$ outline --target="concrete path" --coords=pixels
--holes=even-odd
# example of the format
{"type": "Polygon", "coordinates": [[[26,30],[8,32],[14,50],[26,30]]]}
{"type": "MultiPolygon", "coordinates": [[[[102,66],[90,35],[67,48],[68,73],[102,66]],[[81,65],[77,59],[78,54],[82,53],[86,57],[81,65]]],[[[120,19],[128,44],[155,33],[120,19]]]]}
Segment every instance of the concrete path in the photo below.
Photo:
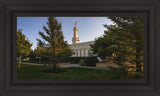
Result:
{"type": "Polygon", "coordinates": [[[80,67],[80,65],[78,64],[71,64],[69,65],[63,65],[59,67],[80,67]]]}
{"type": "MultiPolygon", "coordinates": [[[[58,67],[61,67],[65,68],[70,67],[79,67],[84,68],[97,69],[109,69],[107,68],[94,67],[86,66],[81,66],[78,64],[72,64],[68,65],[63,65],[58,67]]],[[[40,64],[30,63],[23,63],[25,62],[21,63],[21,64],[32,65],[37,65],[44,66],[44,64],[40,64]]]]}
{"type": "Polygon", "coordinates": [[[40,64],[30,63],[23,62],[20,64],[32,65],[37,65],[44,66],[44,64],[40,64]]]}
{"type": "Polygon", "coordinates": [[[70,65],[59,66],[62,67],[79,67],[84,68],[97,69],[106,69],[108,68],[103,68],[95,67],[85,66],[81,66],[78,64],[72,64],[70,65]]]}
{"type": "Polygon", "coordinates": [[[82,68],[83,68],[96,69],[110,69],[106,67],[107,68],[98,67],[94,67],[86,66],[78,66],[82,68]]]}

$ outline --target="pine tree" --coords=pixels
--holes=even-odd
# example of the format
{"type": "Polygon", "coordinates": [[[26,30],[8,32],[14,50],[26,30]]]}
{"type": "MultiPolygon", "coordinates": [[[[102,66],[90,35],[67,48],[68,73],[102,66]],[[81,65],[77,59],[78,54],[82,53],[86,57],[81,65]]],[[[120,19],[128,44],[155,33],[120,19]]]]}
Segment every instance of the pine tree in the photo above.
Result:
{"type": "MultiPolygon", "coordinates": [[[[46,33],[44,33],[40,31],[39,34],[42,38],[43,38],[44,42],[39,39],[37,39],[38,41],[38,45],[42,46],[47,49],[48,49],[48,52],[50,53],[48,53],[53,59],[54,60],[58,61],[60,57],[61,59],[64,56],[70,56],[71,50],[69,48],[69,44],[68,46],[67,41],[64,41],[64,37],[63,35],[61,23],[58,22],[55,17],[50,17],[48,18],[47,27],[45,26],[43,26],[43,28],[45,32],[46,33]]],[[[56,71],[56,62],[55,62],[53,67],[53,71],[56,71]]]]}
{"type": "Polygon", "coordinates": [[[116,28],[114,29],[110,26],[106,26],[110,31],[111,29],[113,33],[114,31],[114,36],[117,37],[115,40],[117,43],[118,41],[121,48],[118,48],[126,51],[122,52],[121,52],[125,58],[127,60],[131,62],[135,62],[136,64],[136,69],[138,72],[141,71],[141,63],[143,63],[143,17],[141,16],[124,16],[118,17],[114,16],[116,17],[109,17],[112,21],[116,23],[116,28]]]}
{"type": "Polygon", "coordinates": [[[106,56],[112,56],[113,54],[116,55],[115,62],[120,65],[122,66],[126,65],[123,63],[127,62],[136,63],[136,68],[138,72],[141,71],[141,65],[143,62],[143,17],[139,16],[123,16],[119,17],[115,16],[110,16],[109,19],[110,19],[116,24],[114,25],[104,25],[107,29],[104,33],[104,35],[96,40],[94,45],[91,46],[93,51],[98,54],[103,53],[105,57],[106,56]]]}
{"type": "Polygon", "coordinates": [[[20,65],[22,56],[26,57],[27,56],[29,55],[32,50],[31,49],[32,44],[30,42],[26,37],[23,33],[22,35],[22,29],[19,29],[17,32],[17,47],[16,45],[17,49],[17,56],[19,61],[18,68],[20,68],[20,65]]]}

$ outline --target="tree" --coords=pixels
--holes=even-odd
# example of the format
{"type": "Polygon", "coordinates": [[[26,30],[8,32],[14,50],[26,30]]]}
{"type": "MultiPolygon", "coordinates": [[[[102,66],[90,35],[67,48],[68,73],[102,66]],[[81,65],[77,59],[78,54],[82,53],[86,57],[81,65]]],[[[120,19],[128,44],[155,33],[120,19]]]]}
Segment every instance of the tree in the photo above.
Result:
{"type": "Polygon", "coordinates": [[[35,59],[36,55],[34,51],[33,49],[29,55],[31,61],[34,61],[36,58],[35,59]]]}
{"type": "MultiPolygon", "coordinates": [[[[136,67],[137,71],[141,71],[141,64],[143,60],[143,17],[139,16],[119,16],[121,17],[114,16],[110,16],[109,19],[110,19],[116,24],[114,25],[104,25],[108,30],[105,31],[103,36],[102,39],[109,39],[106,41],[111,42],[113,43],[111,44],[110,42],[109,45],[104,47],[103,49],[106,49],[106,52],[110,52],[109,51],[116,55],[115,62],[121,65],[124,65],[125,62],[129,62],[134,63],[134,62],[136,63],[136,67]]],[[[106,44],[106,42],[101,42],[101,46],[102,45],[106,44]]],[[[96,48],[92,47],[94,49],[92,50],[96,50],[101,47],[96,48]]],[[[111,56],[111,54],[105,54],[105,56],[111,56]]],[[[99,39],[95,41],[97,42],[101,41],[99,39]]],[[[94,46],[98,46],[96,42],[94,46]]]]}
{"type": "MultiPolygon", "coordinates": [[[[112,31],[118,31],[120,32],[120,36],[123,36],[119,39],[116,40],[120,43],[120,44],[123,49],[125,49],[125,52],[122,54],[126,55],[126,59],[131,60],[129,61],[134,62],[136,63],[136,67],[137,71],[141,71],[141,63],[143,63],[143,17],[141,16],[123,16],[119,17],[108,17],[117,24],[117,28],[112,31]],[[128,59],[127,57],[128,55],[128,59]]],[[[106,27],[112,29],[110,26],[106,27]]]]}
{"type": "MultiPolygon", "coordinates": [[[[55,17],[50,17],[48,18],[47,27],[45,26],[43,26],[43,28],[45,32],[45,33],[40,31],[39,34],[43,39],[44,41],[39,40],[41,39],[37,39],[38,43],[38,45],[48,50],[48,53],[53,59],[54,60],[58,61],[60,57],[61,58],[65,56],[70,56],[71,51],[68,44],[67,45],[67,41],[64,41],[64,37],[63,35],[61,23],[58,23],[58,22],[55,17]]],[[[55,73],[56,69],[56,63],[54,63],[53,70],[55,73]]]]}
{"type": "Polygon", "coordinates": [[[115,47],[113,46],[114,42],[111,42],[113,41],[109,38],[105,38],[104,36],[100,36],[102,37],[97,37],[99,38],[95,39],[95,43],[92,45],[90,45],[92,49],[90,50],[92,50],[94,54],[98,54],[98,56],[99,56],[104,59],[105,59],[106,56],[111,56],[113,52],[112,51],[114,50],[110,50],[110,47],[115,47]]]}
{"type": "Polygon", "coordinates": [[[23,34],[22,33],[22,29],[19,29],[17,32],[17,56],[19,61],[18,68],[20,68],[20,64],[22,56],[26,57],[27,56],[29,55],[32,50],[31,49],[32,44],[30,42],[28,39],[29,38],[25,38],[27,37],[23,34]]]}
{"type": "Polygon", "coordinates": [[[47,55],[47,50],[45,48],[37,46],[35,50],[34,51],[34,52],[36,56],[36,57],[40,57],[39,59],[40,63],[42,61],[44,61],[45,57],[47,57],[46,53],[47,55]]]}

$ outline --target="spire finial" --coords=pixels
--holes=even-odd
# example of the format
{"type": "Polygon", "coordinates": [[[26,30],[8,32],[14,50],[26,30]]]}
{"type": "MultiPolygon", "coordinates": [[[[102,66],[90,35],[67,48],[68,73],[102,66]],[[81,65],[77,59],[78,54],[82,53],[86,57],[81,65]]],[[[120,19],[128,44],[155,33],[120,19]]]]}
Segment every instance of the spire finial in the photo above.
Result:
{"type": "Polygon", "coordinates": [[[77,21],[75,22],[75,26],[76,28],[77,21]]]}

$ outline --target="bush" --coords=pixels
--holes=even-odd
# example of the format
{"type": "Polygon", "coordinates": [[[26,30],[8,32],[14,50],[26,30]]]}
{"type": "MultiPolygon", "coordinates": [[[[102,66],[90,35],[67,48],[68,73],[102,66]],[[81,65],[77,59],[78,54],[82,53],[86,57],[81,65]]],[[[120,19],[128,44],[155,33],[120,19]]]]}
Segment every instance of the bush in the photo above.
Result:
{"type": "MultiPolygon", "coordinates": [[[[82,59],[85,60],[85,62],[88,62],[89,63],[91,59],[91,61],[94,60],[94,62],[96,62],[97,63],[98,62],[97,57],[67,57],[67,58],[61,58],[61,60],[59,61],[60,63],[64,63],[64,62],[71,62],[71,64],[79,63],[82,59]]],[[[46,62],[55,62],[56,60],[53,60],[53,57],[43,57],[43,58],[41,58],[41,63],[46,63],[46,62]]],[[[39,62],[40,60],[39,59],[36,59],[34,60],[35,62],[39,62]]],[[[90,65],[90,64],[87,64],[90,65]]],[[[33,61],[33,60],[32,61],[33,61]]]]}
{"type": "Polygon", "coordinates": [[[84,62],[84,59],[82,59],[77,63],[81,66],[86,66],[86,62],[84,62]]]}
{"type": "Polygon", "coordinates": [[[79,61],[83,59],[84,60],[88,58],[91,58],[97,61],[95,62],[99,62],[98,61],[96,56],[92,57],[71,57],[65,58],[61,61],[64,62],[71,62],[71,64],[75,63],[79,63],[79,61]]]}
{"type": "Polygon", "coordinates": [[[71,62],[71,64],[76,63],[78,63],[80,60],[86,58],[84,57],[66,57],[68,58],[64,58],[59,62],[63,62],[61,63],[66,62],[71,62]]]}
{"type": "Polygon", "coordinates": [[[97,61],[97,57],[96,59],[92,57],[88,57],[84,59],[84,61],[86,64],[86,66],[91,66],[96,67],[96,64],[98,60],[97,61]]]}

